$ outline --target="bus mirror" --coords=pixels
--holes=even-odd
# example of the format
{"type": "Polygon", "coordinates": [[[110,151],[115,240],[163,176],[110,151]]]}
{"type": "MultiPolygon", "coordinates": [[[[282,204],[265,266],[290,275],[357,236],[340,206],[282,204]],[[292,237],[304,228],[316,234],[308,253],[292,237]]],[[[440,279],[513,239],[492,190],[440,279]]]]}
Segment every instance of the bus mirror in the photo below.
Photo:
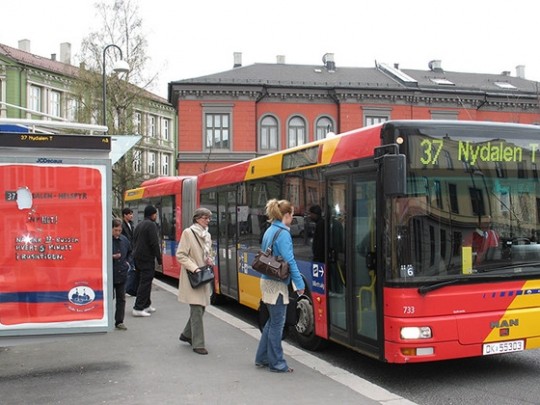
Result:
{"type": "Polygon", "coordinates": [[[403,196],[407,194],[406,185],[406,156],[402,154],[388,154],[383,156],[383,162],[382,166],[383,176],[383,189],[386,196],[392,197],[403,196]]]}

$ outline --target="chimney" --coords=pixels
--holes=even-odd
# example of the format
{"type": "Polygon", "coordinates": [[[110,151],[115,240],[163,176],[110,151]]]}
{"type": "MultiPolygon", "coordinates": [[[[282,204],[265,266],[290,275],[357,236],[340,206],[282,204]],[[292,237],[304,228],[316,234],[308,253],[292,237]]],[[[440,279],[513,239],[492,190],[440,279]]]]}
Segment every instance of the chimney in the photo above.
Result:
{"type": "Polygon", "coordinates": [[[431,60],[428,65],[430,70],[434,72],[441,73],[443,72],[441,60],[431,60]]]}
{"type": "Polygon", "coordinates": [[[285,55],[277,55],[276,58],[276,63],[279,64],[285,64],[285,55]]]}
{"type": "Polygon", "coordinates": [[[56,61],[56,55],[54,52],[52,55],[51,53],[51,58],[49,58],[53,61],[56,61]]]}
{"type": "Polygon", "coordinates": [[[520,65],[516,66],[516,75],[518,78],[525,79],[525,65],[520,65]]]}
{"type": "Polygon", "coordinates": [[[240,52],[234,52],[233,55],[234,59],[234,63],[233,68],[241,67],[242,65],[242,53],[240,52]]]}
{"type": "Polygon", "coordinates": [[[30,54],[30,40],[26,39],[24,39],[18,41],[18,49],[25,52],[29,52],[30,54]]]}
{"type": "Polygon", "coordinates": [[[323,56],[322,60],[326,68],[329,72],[335,72],[336,64],[335,66],[334,55],[333,53],[327,53],[323,56]]]}
{"type": "Polygon", "coordinates": [[[510,76],[511,72],[509,71],[503,71],[501,74],[504,76],[510,76]]]}
{"type": "Polygon", "coordinates": [[[67,42],[65,42],[60,44],[60,62],[67,64],[71,64],[71,44],[67,42]]]}
{"type": "Polygon", "coordinates": [[[394,63],[394,68],[399,70],[399,63],[394,63]]]}

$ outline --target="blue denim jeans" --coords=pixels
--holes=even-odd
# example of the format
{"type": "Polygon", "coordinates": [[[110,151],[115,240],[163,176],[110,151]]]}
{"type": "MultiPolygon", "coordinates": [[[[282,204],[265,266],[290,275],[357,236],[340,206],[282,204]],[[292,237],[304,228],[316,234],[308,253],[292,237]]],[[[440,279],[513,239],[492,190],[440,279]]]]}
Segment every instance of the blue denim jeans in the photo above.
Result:
{"type": "Polygon", "coordinates": [[[255,363],[259,365],[267,365],[271,371],[284,371],[289,368],[283,356],[282,339],[282,335],[285,323],[287,306],[283,302],[283,296],[280,295],[275,305],[267,304],[269,314],[269,318],[263,329],[262,334],[256,354],[255,363]]]}

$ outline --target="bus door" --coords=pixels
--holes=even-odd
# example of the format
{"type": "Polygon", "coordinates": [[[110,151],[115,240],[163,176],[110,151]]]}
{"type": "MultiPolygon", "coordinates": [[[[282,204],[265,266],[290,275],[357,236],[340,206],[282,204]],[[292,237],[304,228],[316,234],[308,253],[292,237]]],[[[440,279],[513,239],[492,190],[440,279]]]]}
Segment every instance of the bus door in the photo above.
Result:
{"type": "Polygon", "coordinates": [[[327,237],[327,277],[330,335],[332,339],[356,347],[362,346],[362,342],[369,342],[377,339],[376,292],[375,251],[376,190],[374,173],[370,172],[328,179],[328,199],[326,227],[327,237]]]}
{"type": "Polygon", "coordinates": [[[228,190],[222,190],[218,192],[218,210],[217,215],[218,237],[218,250],[220,290],[221,294],[231,297],[238,300],[238,283],[236,238],[237,240],[236,200],[237,194],[236,189],[230,189],[228,190]]]}

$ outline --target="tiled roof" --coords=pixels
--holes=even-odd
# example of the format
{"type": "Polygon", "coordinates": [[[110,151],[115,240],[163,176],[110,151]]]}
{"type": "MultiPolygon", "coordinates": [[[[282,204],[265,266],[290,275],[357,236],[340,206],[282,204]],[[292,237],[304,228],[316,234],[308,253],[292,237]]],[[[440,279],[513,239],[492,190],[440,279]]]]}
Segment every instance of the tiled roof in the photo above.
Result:
{"type": "Polygon", "coordinates": [[[506,74],[492,74],[423,70],[404,69],[400,71],[414,79],[415,83],[405,83],[395,76],[376,67],[368,68],[341,67],[337,66],[334,71],[328,71],[324,65],[261,64],[256,64],[234,68],[230,70],[205,76],[171,82],[171,86],[178,85],[268,85],[278,87],[315,88],[358,88],[399,89],[416,88],[422,90],[455,91],[475,91],[501,93],[523,92],[537,94],[540,83],[506,74]],[[516,89],[501,88],[495,82],[509,83],[516,89]],[[433,79],[444,79],[453,84],[438,84],[433,79]]]}
{"type": "MultiPolygon", "coordinates": [[[[0,56],[5,56],[21,64],[66,76],[76,78],[79,76],[80,69],[72,65],[57,61],[17,49],[0,43],[0,56]]],[[[143,96],[161,103],[169,103],[166,99],[135,85],[131,85],[137,88],[143,96]]]]}
{"type": "Polygon", "coordinates": [[[71,65],[40,56],[1,44],[0,45],[0,54],[10,58],[22,64],[60,74],[72,77],[77,77],[80,69],[71,65]]]}

